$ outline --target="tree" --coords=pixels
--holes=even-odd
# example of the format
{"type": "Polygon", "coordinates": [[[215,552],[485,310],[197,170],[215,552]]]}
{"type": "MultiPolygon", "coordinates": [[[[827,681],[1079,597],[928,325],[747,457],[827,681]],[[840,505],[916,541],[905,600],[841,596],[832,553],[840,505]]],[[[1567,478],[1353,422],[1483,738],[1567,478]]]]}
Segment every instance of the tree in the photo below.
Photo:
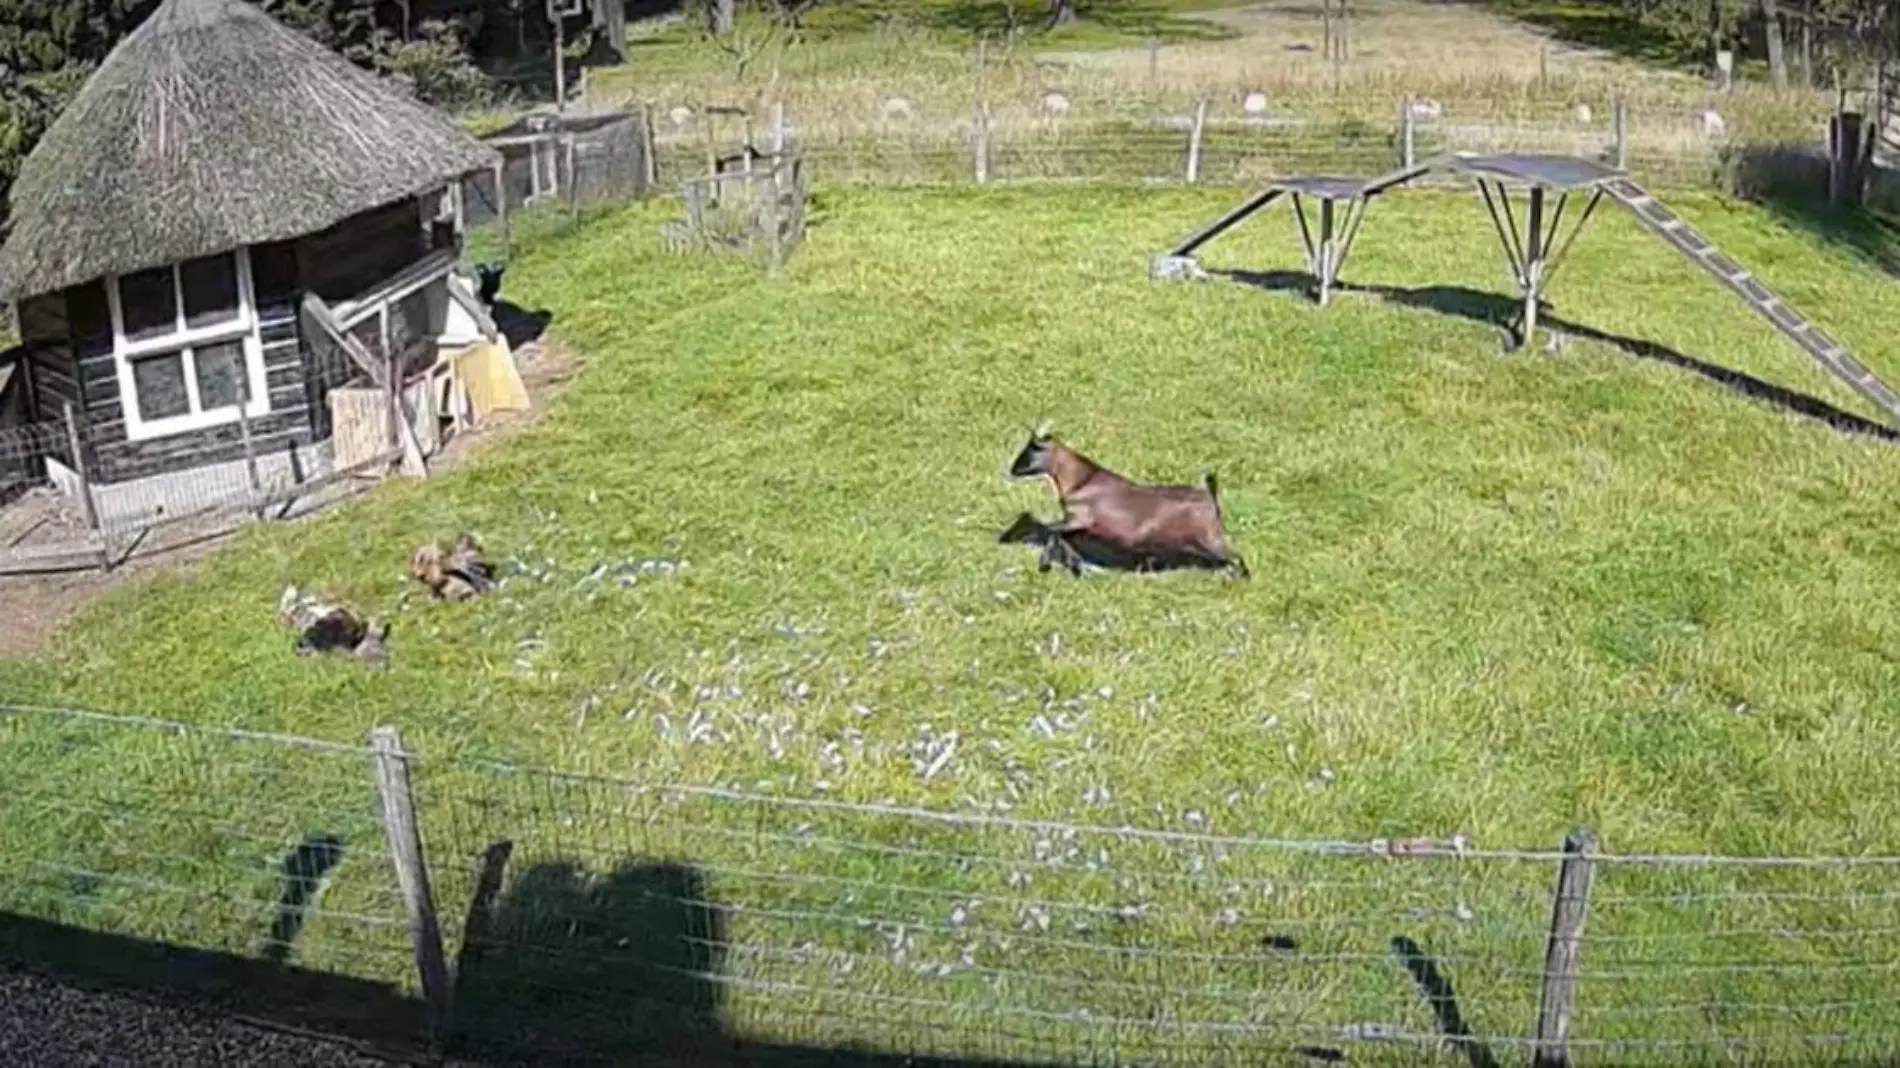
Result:
{"type": "Polygon", "coordinates": [[[1049,26],[1055,26],[1072,22],[1076,19],[1075,0],[1050,0],[1049,26]]]}
{"type": "Polygon", "coordinates": [[[155,6],[154,0],[0,0],[0,203],[4,200],[23,159],[82,85],[93,66],[105,57],[117,41],[155,6]]]}
{"type": "Polygon", "coordinates": [[[729,37],[734,31],[735,19],[734,14],[735,0],[707,0],[708,32],[715,37],[729,37]]]}
{"type": "Polygon", "coordinates": [[[1788,72],[1782,23],[1780,15],[1778,0],[1759,0],[1759,9],[1763,20],[1769,64],[1774,87],[1778,90],[1787,89],[1788,72]]]}

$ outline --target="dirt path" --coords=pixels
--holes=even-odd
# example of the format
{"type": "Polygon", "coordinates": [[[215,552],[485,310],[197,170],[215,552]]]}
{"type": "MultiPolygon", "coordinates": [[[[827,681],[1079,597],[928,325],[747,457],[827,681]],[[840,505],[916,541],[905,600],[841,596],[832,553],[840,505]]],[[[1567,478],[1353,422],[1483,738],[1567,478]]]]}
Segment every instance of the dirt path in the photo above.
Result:
{"type": "MultiPolygon", "coordinates": [[[[92,570],[21,576],[0,576],[0,661],[32,658],[64,623],[101,594],[155,568],[187,568],[214,552],[229,536],[228,528],[222,535],[175,531],[164,549],[139,554],[107,574],[92,570]]],[[[450,469],[486,445],[537,419],[580,367],[578,355],[560,345],[551,343],[526,346],[518,352],[522,377],[533,403],[529,413],[502,413],[480,429],[462,434],[430,461],[432,470],[450,469]]],[[[42,506],[56,509],[64,503],[49,497],[42,506]]]]}

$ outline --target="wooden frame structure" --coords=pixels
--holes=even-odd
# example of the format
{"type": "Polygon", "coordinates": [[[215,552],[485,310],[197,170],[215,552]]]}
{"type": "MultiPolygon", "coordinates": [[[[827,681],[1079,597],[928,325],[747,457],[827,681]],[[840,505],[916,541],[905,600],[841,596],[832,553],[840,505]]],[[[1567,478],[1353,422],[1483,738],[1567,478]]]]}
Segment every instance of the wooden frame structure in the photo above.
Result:
{"type": "Polygon", "coordinates": [[[1156,278],[1203,277],[1193,253],[1285,193],[1294,196],[1309,271],[1321,305],[1337,285],[1337,274],[1373,196],[1438,170],[1472,179],[1490,215],[1522,303],[1506,328],[1516,349],[1532,342],[1550,280],[1605,197],[1623,207],[1640,225],[1717,280],[1829,372],[1860,394],[1900,429],[1900,394],[1808,319],[1632,179],[1625,170],[1580,157],[1546,154],[1479,155],[1457,152],[1370,181],[1319,175],[1278,179],[1154,259],[1149,273],[1156,278]],[[1320,200],[1320,232],[1315,240],[1298,202],[1303,194],[1320,200]],[[1557,243],[1565,213],[1572,197],[1587,198],[1567,237],[1557,243]],[[1336,242],[1333,221],[1342,200],[1347,206],[1347,226],[1336,242]],[[1521,228],[1510,199],[1513,190],[1521,191],[1527,208],[1521,228]]]}

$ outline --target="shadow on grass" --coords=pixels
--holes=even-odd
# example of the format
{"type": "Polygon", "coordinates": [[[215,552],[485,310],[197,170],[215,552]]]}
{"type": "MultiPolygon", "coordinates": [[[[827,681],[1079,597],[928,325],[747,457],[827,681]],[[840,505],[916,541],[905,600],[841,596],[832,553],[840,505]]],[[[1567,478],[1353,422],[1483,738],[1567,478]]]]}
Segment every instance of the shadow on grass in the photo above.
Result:
{"type": "MultiPolygon", "coordinates": [[[[1018,2],[1013,28],[1032,46],[1074,48],[1128,46],[1152,37],[1165,44],[1233,39],[1238,34],[1228,27],[1173,8],[1161,0],[1078,0],[1076,20],[1053,27],[1049,24],[1047,3],[1018,2]]],[[[916,25],[965,36],[1000,38],[1011,31],[1010,5],[997,0],[949,0],[924,6],[915,12],[916,25]]],[[[876,5],[867,4],[817,8],[808,23],[831,34],[873,30],[879,19],[889,16],[876,5]]]]}
{"type": "MultiPolygon", "coordinates": [[[[1735,150],[1729,163],[1734,188],[1737,195],[1763,208],[1778,221],[1820,237],[1830,244],[1846,250],[1890,276],[1900,278],[1900,227],[1869,211],[1837,208],[1827,204],[1828,162],[1824,151],[1812,145],[1748,145],[1735,150]]],[[[1875,166],[1867,178],[1867,192],[1869,203],[1900,202],[1900,173],[1875,166]]]]}
{"type": "Polygon", "coordinates": [[[333,834],[311,834],[282,859],[280,875],[281,889],[275,917],[264,952],[265,959],[277,963],[284,963],[302,928],[307,908],[313,900],[323,879],[342,859],[344,848],[342,841],[333,834]]]}
{"type": "MultiPolygon", "coordinates": [[[[1707,54],[1642,21],[1627,5],[1586,0],[1481,0],[1476,6],[1540,29],[1566,44],[1598,50],[1653,65],[1674,67],[1707,61],[1707,54]]],[[[1465,3],[1469,0],[1425,0],[1430,3],[1465,3]]]]}
{"type": "Polygon", "coordinates": [[[1499,1068],[1499,1063],[1489,1047],[1472,1033],[1464,1017],[1452,981],[1440,969],[1437,962],[1412,938],[1402,935],[1391,938],[1390,947],[1419,987],[1447,1044],[1462,1053],[1472,1068],[1499,1068]]]}
{"type": "Polygon", "coordinates": [[[1028,512],[1019,514],[1012,524],[997,534],[997,541],[1004,544],[1026,544],[1043,550],[1039,558],[1039,570],[1046,571],[1053,565],[1061,565],[1079,576],[1081,567],[1137,573],[1155,573],[1182,570],[1222,570],[1229,565],[1198,554],[1185,552],[1160,556],[1132,553],[1089,533],[1059,534],[1054,526],[1039,520],[1028,512]]]}
{"type": "MultiPolygon", "coordinates": [[[[676,1065],[784,1068],[852,1063],[874,1068],[984,1068],[1018,1062],[944,1059],[870,1049],[760,1042],[735,1034],[726,1023],[726,907],[712,901],[704,874],[689,865],[627,856],[598,875],[571,860],[540,861],[509,877],[510,845],[501,841],[488,848],[468,907],[461,952],[452,966],[455,993],[451,1033],[441,1046],[464,1065],[676,1065]]],[[[394,985],[285,964],[282,952],[263,959],[97,932],[0,911],[0,959],[75,986],[128,992],[184,1007],[221,1012],[368,1044],[387,1055],[418,1063],[435,1061],[424,1005],[394,985]]],[[[331,855],[319,836],[285,863],[286,880],[307,884],[311,867],[331,855]]],[[[395,927],[390,950],[408,957],[405,935],[395,927]]],[[[816,1015],[805,1026],[817,1032],[827,1020],[816,1015]]],[[[858,1022],[884,1031],[870,1014],[858,1022]]]]}
{"type": "MultiPolygon", "coordinates": [[[[1842,432],[1862,434],[1888,441],[1900,441],[1899,431],[1823,400],[1672,349],[1656,342],[1616,334],[1540,311],[1540,322],[1567,335],[1605,343],[1635,357],[1667,364],[1693,373],[1744,396],[1820,422],[1842,432]]],[[[1341,282],[1336,292],[1368,294],[1391,303],[1470,320],[1503,330],[1521,306],[1516,298],[1460,286],[1405,287],[1341,282]]],[[[1272,291],[1310,291],[1313,279],[1303,273],[1280,271],[1261,273],[1235,271],[1221,272],[1225,277],[1272,291]]]]}
{"type": "MultiPolygon", "coordinates": [[[[522,871],[491,906],[471,908],[464,948],[457,964],[455,1052],[563,1064],[596,1063],[616,1049],[656,1049],[693,1057],[722,1043],[722,974],[726,936],[725,911],[710,901],[703,876],[687,866],[629,860],[599,877],[568,861],[536,864],[522,871]]],[[[501,880],[484,875],[482,886],[497,887],[501,880]]],[[[499,869],[492,847],[488,864],[499,869]]]]}

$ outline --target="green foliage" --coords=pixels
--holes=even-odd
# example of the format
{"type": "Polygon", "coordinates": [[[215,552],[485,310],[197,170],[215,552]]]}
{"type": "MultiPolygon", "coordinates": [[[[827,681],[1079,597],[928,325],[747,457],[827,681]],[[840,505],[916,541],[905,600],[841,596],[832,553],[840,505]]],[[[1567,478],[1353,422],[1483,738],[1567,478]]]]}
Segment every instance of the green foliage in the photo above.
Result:
{"type": "Polygon", "coordinates": [[[387,29],[375,25],[359,38],[342,45],[341,52],[360,65],[405,82],[420,99],[440,107],[457,110],[480,107],[494,100],[496,84],[471,60],[464,27],[450,21],[432,20],[419,26],[417,35],[407,40],[387,29]]]}
{"type": "MultiPolygon", "coordinates": [[[[0,205],[27,154],[113,46],[157,6],[157,0],[0,0],[0,205]]],[[[408,39],[380,21],[376,0],[257,0],[266,12],[371,70],[404,80],[423,100],[447,108],[478,107],[494,99],[493,86],[469,57],[469,21],[425,20],[408,39]]]]}

